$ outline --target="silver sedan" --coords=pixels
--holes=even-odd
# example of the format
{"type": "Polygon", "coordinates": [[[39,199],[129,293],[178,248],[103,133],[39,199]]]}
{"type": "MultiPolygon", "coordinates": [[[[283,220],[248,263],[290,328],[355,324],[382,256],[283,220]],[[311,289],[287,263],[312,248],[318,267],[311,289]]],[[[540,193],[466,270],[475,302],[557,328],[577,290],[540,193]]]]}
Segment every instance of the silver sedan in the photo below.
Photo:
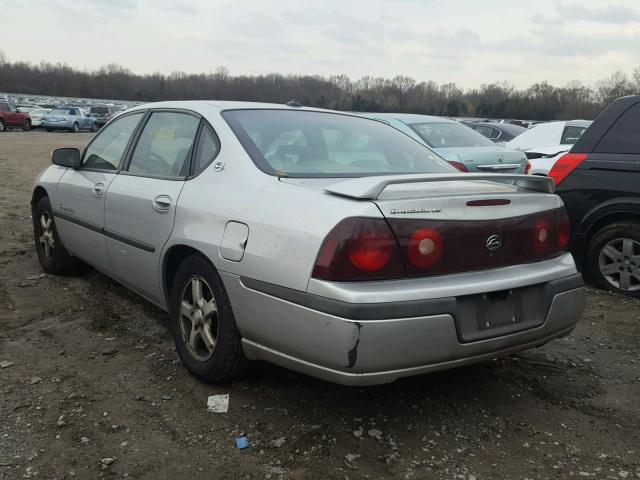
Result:
{"type": "Polygon", "coordinates": [[[341,113],[296,106],[204,101],[156,103],[132,108],[107,124],[84,149],[58,149],[51,155],[54,164],[38,175],[32,197],[35,243],[42,269],[53,274],[69,274],[88,263],[167,311],[178,353],[186,368],[203,381],[216,382],[237,378],[252,360],[262,359],[327,380],[352,385],[384,383],[403,377],[487,360],[543,344],[572,331],[584,307],[584,284],[567,249],[569,236],[567,216],[549,178],[516,175],[462,174],[416,140],[379,121],[341,113]]]}

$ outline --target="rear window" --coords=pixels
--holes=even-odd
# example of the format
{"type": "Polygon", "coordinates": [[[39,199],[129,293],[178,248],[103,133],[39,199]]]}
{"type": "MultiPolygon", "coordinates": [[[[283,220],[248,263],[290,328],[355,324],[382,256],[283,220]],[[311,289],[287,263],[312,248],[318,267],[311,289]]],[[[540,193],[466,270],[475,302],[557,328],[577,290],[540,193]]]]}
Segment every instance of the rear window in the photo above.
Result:
{"type": "Polygon", "coordinates": [[[457,123],[417,123],[409,125],[431,148],[464,147],[493,146],[493,142],[481,134],[464,125],[457,123]]]}
{"type": "Polygon", "coordinates": [[[594,150],[598,153],[625,154],[636,154],[640,153],[640,102],[627,110],[614,124],[600,141],[594,150]]]}
{"type": "Polygon", "coordinates": [[[568,126],[564,129],[561,140],[560,144],[567,144],[572,145],[576,143],[582,135],[586,129],[586,127],[578,126],[568,126]]]}
{"type": "Polygon", "coordinates": [[[73,115],[75,111],[76,110],[70,109],[55,109],[50,112],[48,112],[52,115],[73,115]]]}
{"type": "Polygon", "coordinates": [[[352,177],[383,174],[456,172],[449,164],[427,148],[399,131],[380,122],[360,117],[320,112],[280,110],[233,110],[222,113],[225,118],[256,165],[265,172],[274,175],[285,175],[295,177],[352,177]]]}

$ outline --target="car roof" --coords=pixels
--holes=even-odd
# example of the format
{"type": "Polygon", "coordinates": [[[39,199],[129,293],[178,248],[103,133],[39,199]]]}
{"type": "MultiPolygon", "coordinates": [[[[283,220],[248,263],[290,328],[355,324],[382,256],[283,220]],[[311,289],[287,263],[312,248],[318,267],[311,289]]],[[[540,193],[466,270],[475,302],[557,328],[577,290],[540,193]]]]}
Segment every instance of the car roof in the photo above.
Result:
{"type": "Polygon", "coordinates": [[[365,116],[382,119],[396,119],[406,124],[423,123],[459,123],[446,117],[417,114],[395,113],[365,113],[365,116]]]}
{"type": "Polygon", "coordinates": [[[349,116],[351,112],[338,112],[331,110],[303,106],[299,107],[288,106],[285,104],[254,102],[232,101],[202,100],[190,100],[188,101],[168,101],[149,103],[132,107],[129,111],[153,108],[168,108],[197,110],[201,108],[214,108],[220,111],[244,109],[269,109],[292,110],[319,111],[334,113],[341,113],[349,116]]]}

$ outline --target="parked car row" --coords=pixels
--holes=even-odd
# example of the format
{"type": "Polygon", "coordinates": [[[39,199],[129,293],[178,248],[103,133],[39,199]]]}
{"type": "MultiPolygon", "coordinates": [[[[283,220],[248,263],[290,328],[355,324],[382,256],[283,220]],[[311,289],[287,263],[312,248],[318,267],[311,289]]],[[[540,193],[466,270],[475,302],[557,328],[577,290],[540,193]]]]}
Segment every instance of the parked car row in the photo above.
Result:
{"type": "Polygon", "coordinates": [[[83,130],[96,131],[123,110],[111,105],[99,105],[86,108],[75,105],[52,106],[52,108],[45,108],[38,105],[19,105],[13,97],[5,96],[0,99],[0,132],[8,128],[19,128],[25,130],[29,130],[33,128],[42,128],[48,131],[61,130],[76,132],[83,130]]]}

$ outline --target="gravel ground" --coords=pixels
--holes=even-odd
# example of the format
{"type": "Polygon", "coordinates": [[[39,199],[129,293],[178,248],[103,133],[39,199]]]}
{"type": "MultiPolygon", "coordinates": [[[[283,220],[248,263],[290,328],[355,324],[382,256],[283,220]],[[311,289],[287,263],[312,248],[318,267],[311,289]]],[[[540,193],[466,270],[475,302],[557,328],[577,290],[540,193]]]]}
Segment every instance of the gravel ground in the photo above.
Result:
{"type": "Polygon", "coordinates": [[[60,146],[83,146],[92,134],[9,132],[0,135],[0,440],[0,480],[31,478],[54,479],[263,479],[389,478],[398,479],[475,479],[640,478],[640,302],[590,289],[584,318],[571,336],[519,355],[456,370],[402,380],[390,385],[370,388],[344,388],[267,365],[259,365],[246,381],[210,387],[192,378],[179,363],[166,324],[168,315],[94,270],[80,277],[42,276],[33,247],[29,203],[32,180],[48,164],[51,149],[60,146]],[[207,413],[208,395],[230,393],[229,413],[207,413]],[[250,448],[238,451],[234,439],[243,434],[249,436],[250,448]]]}

